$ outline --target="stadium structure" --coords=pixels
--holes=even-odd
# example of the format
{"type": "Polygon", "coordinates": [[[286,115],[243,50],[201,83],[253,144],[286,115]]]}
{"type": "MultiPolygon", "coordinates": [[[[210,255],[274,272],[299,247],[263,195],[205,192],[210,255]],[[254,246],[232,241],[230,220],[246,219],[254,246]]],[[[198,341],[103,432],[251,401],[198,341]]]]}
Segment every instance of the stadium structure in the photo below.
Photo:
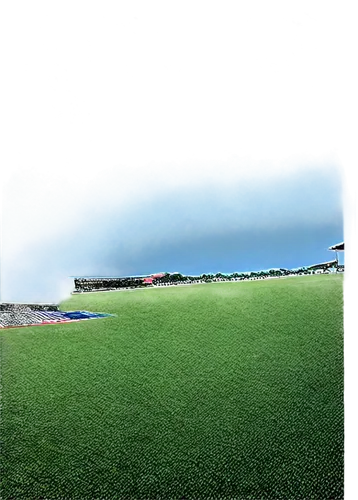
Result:
{"type": "Polygon", "coordinates": [[[143,284],[152,284],[157,280],[159,280],[165,277],[167,273],[158,273],[153,275],[152,275],[143,279],[143,284]]]}
{"type": "Polygon", "coordinates": [[[54,303],[26,302],[0,302],[0,328],[6,328],[35,325],[40,324],[50,317],[48,313],[58,312],[58,305],[54,303]]]}
{"type": "Polygon", "coordinates": [[[162,272],[149,275],[137,275],[117,277],[82,276],[72,277],[74,280],[74,293],[111,290],[124,289],[132,289],[145,286],[168,282],[171,278],[172,281],[176,275],[181,276],[179,273],[173,273],[162,272]]]}
{"type": "Polygon", "coordinates": [[[12,328],[28,326],[35,326],[51,324],[65,323],[83,320],[94,319],[106,317],[112,315],[104,313],[93,313],[86,311],[63,311],[59,310],[59,306],[55,304],[39,304],[7,303],[0,303],[0,328],[12,328]]]}
{"type": "Polygon", "coordinates": [[[312,270],[323,271],[321,272],[327,271],[330,269],[335,269],[337,268],[337,264],[336,260],[332,260],[332,261],[325,262],[309,266],[307,269],[312,270]]]}
{"type": "Polygon", "coordinates": [[[334,251],[336,256],[336,268],[338,272],[340,272],[344,271],[344,265],[339,264],[339,260],[338,256],[339,252],[343,252],[345,248],[344,246],[344,242],[341,242],[341,243],[334,245],[330,247],[329,248],[330,251],[334,251]]]}
{"type": "Polygon", "coordinates": [[[344,251],[344,242],[339,243],[328,248],[329,251],[334,251],[336,258],[333,260],[317,264],[312,265],[307,268],[308,270],[322,272],[328,272],[334,270],[337,272],[344,272],[344,265],[339,263],[338,253],[344,251]]]}

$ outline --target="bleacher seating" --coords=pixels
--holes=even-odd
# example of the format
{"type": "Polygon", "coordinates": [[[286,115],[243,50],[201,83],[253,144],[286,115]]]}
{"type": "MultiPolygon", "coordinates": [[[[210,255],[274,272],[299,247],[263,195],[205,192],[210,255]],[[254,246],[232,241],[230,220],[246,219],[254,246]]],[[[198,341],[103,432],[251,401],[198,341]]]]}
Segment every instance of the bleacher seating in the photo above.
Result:
{"type": "Polygon", "coordinates": [[[0,328],[23,326],[34,324],[40,324],[57,318],[58,321],[62,319],[64,313],[58,310],[58,305],[52,304],[28,304],[6,303],[0,303],[0,328]]]}

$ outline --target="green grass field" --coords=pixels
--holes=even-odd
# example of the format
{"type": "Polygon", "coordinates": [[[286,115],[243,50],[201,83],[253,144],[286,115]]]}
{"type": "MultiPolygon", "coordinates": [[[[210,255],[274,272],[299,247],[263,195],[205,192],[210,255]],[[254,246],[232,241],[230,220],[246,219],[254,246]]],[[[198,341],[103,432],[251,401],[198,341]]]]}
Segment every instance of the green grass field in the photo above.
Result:
{"type": "Polygon", "coordinates": [[[1,498],[6,499],[266,499],[343,499],[344,426],[343,389],[343,280],[341,274],[236,283],[217,283],[191,286],[77,295],[61,305],[63,309],[116,313],[117,317],[59,325],[12,329],[1,332],[2,352],[2,451],[1,498]]]}

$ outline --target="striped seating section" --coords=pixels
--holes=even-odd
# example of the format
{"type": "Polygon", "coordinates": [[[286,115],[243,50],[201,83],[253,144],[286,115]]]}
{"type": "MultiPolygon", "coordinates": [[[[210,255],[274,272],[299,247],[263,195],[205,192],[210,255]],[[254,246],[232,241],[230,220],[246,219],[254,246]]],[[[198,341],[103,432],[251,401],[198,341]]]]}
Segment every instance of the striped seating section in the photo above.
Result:
{"type": "Polygon", "coordinates": [[[0,327],[21,326],[31,325],[56,322],[69,321],[66,317],[65,313],[58,311],[53,311],[49,312],[45,311],[30,311],[22,312],[8,311],[4,311],[0,313],[0,327]]]}
{"type": "Polygon", "coordinates": [[[33,310],[24,310],[20,308],[17,310],[0,310],[0,328],[5,328],[35,325],[58,323],[69,322],[100,318],[110,316],[110,314],[102,313],[93,313],[85,311],[75,311],[67,312],[63,311],[33,310]]]}

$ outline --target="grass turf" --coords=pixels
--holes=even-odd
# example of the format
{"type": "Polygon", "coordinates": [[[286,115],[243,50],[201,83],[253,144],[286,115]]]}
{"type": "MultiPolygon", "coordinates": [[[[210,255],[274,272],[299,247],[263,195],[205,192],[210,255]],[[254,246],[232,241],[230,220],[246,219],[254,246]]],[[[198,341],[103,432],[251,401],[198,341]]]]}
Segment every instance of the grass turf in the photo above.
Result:
{"type": "Polygon", "coordinates": [[[3,499],[183,499],[343,499],[343,455],[344,433],[343,388],[343,308],[342,275],[324,275],[238,283],[223,283],[73,296],[61,306],[67,310],[84,309],[93,311],[115,313],[118,317],[51,326],[33,327],[2,331],[2,466],[1,493],[3,499]]]}

